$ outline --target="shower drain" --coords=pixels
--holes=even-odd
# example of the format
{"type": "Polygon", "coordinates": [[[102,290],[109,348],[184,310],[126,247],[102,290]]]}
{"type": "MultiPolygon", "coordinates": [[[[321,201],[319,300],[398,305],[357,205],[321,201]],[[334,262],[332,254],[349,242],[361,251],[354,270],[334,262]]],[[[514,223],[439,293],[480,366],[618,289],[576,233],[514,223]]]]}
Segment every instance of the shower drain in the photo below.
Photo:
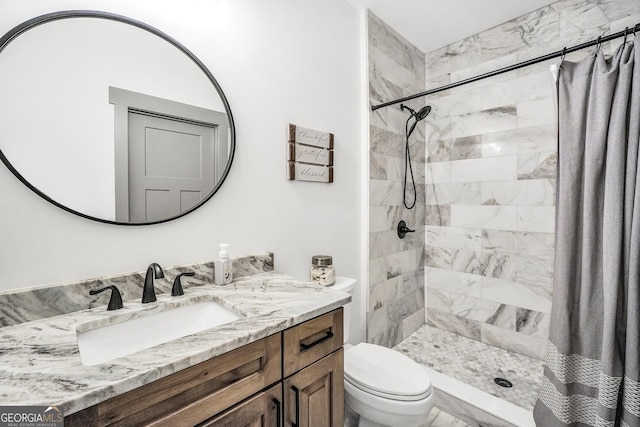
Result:
{"type": "Polygon", "coordinates": [[[495,379],[494,377],[494,382],[498,385],[505,388],[509,388],[513,387],[513,384],[508,380],[503,378],[497,377],[495,379]]]}

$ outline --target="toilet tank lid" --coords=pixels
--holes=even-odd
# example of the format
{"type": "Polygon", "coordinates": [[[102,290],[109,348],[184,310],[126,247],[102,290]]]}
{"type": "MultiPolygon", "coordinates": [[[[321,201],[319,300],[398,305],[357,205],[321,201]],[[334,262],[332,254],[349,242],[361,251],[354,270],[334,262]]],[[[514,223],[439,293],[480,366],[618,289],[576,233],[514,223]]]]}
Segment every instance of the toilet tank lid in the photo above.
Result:
{"type": "Polygon", "coordinates": [[[334,285],[331,287],[332,289],[348,293],[352,292],[354,288],[356,283],[356,279],[345,277],[338,276],[334,285]]]}

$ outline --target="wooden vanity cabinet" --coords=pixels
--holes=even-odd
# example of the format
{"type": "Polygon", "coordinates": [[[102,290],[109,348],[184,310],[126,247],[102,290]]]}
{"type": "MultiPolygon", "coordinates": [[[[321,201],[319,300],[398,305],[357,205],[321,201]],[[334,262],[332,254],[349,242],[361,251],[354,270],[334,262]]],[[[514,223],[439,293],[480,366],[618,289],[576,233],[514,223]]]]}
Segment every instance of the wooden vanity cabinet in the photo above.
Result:
{"type": "Polygon", "coordinates": [[[178,427],[183,426],[217,427],[238,426],[267,427],[344,426],[343,340],[342,307],[283,331],[127,392],[65,417],[65,427],[116,426],[137,426],[141,425],[178,427]]]}
{"type": "Polygon", "coordinates": [[[344,378],[343,321],[342,309],[338,309],[298,325],[283,332],[284,384],[285,426],[300,427],[344,427],[344,378]]]}
{"type": "Polygon", "coordinates": [[[245,399],[281,380],[281,334],[275,334],[170,375],[102,402],[65,418],[65,427],[116,426],[138,426],[143,425],[176,427],[197,425],[222,412],[245,399]]]}

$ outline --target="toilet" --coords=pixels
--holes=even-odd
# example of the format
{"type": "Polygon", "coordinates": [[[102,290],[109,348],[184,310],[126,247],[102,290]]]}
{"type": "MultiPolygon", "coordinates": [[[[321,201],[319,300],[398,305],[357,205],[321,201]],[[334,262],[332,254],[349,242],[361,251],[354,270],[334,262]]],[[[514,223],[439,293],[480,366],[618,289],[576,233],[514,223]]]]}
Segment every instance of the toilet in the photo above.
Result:
{"type": "MultiPolygon", "coordinates": [[[[434,404],[434,398],[430,378],[421,366],[406,356],[394,350],[378,345],[367,343],[352,345],[348,343],[350,323],[352,319],[351,303],[344,306],[344,337],[345,351],[344,355],[345,403],[351,410],[359,415],[359,427],[388,426],[414,427],[425,421],[434,404]]],[[[337,277],[333,289],[352,294],[356,283],[356,279],[337,277]]]]}

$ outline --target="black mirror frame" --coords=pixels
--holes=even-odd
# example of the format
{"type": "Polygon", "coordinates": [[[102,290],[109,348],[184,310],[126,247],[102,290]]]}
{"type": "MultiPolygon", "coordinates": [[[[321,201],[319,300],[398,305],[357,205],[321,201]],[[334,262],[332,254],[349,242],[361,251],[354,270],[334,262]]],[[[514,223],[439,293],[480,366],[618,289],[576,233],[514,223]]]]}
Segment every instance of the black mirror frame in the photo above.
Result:
{"type": "Polygon", "coordinates": [[[42,24],[63,19],[76,18],[97,18],[120,22],[134,26],[157,36],[166,41],[178,49],[197,65],[200,70],[205,74],[216,90],[221,99],[228,117],[229,122],[230,142],[229,159],[220,179],[206,198],[188,210],[178,215],[163,220],[141,223],[128,223],[108,220],[88,215],[70,208],[52,199],[30,183],[16,170],[0,148],[0,159],[7,167],[22,183],[39,196],[56,206],[68,212],[87,219],[103,223],[118,225],[133,226],[152,225],[171,221],[189,214],[203,205],[216,193],[226,179],[234,159],[236,135],[234,121],[228,101],[216,79],[204,64],[187,48],[169,35],[145,23],[123,16],[107,12],[90,10],[67,10],[41,15],[21,23],[6,33],[0,40],[0,55],[8,44],[23,33],[42,24]]]}

